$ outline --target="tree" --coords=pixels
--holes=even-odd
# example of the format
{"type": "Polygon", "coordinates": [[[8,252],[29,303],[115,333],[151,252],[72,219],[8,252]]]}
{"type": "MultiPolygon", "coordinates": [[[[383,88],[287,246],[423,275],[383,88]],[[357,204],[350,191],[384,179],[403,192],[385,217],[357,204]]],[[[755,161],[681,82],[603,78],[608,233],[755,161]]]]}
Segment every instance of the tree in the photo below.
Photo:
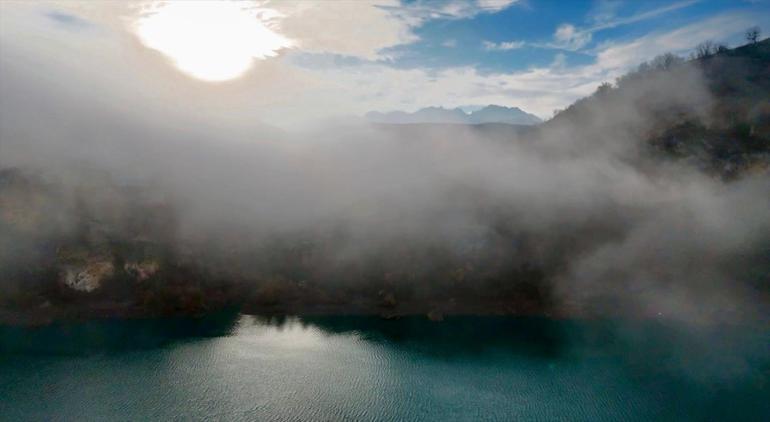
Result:
{"type": "Polygon", "coordinates": [[[746,30],[745,36],[747,41],[752,44],[753,44],[757,43],[761,32],[760,28],[757,25],[746,30]]]}
{"type": "Polygon", "coordinates": [[[612,90],[612,86],[611,84],[607,82],[603,82],[597,89],[595,96],[605,96],[612,90]]]}
{"type": "Polygon", "coordinates": [[[717,45],[712,41],[706,41],[697,45],[694,54],[694,58],[698,59],[702,59],[711,56],[717,52],[717,45]]]}
{"type": "MultiPolygon", "coordinates": [[[[669,70],[685,62],[683,58],[671,53],[667,53],[662,55],[657,56],[649,63],[649,67],[655,70],[664,71],[669,70]]],[[[640,68],[641,71],[641,65],[640,68]]]]}

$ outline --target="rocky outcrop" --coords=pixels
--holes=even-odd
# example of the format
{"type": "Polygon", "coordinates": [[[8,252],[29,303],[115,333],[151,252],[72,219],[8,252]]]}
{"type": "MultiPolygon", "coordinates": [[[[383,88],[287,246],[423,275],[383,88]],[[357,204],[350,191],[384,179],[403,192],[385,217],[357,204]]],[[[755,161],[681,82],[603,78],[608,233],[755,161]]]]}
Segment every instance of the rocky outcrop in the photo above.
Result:
{"type": "Polygon", "coordinates": [[[62,270],[61,278],[64,285],[74,290],[89,293],[99,288],[104,280],[110,277],[114,274],[114,265],[109,260],[95,259],[83,265],[68,265],[62,270]]]}
{"type": "Polygon", "coordinates": [[[158,262],[149,260],[148,261],[134,262],[126,262],[124,265],[124,271],[135,279],[140,282],[144,281],[148,279],[158,272],[160,266],[158,262]]]}

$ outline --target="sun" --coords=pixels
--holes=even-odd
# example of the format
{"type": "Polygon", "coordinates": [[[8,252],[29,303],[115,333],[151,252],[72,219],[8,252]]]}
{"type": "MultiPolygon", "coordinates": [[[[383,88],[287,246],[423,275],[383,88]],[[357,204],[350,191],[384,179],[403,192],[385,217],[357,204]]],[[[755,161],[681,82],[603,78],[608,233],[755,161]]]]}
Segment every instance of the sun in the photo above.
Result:
{"type": "Polygon", "coordinates": [[[159,51],[171,59],[178,69],[188,75],[201,80],[213,82],[230,80],[243,75],[252,65],[254,60],[275,56],[279,50],[293,46],[292,41],[279,34],[267,26],[252,3],[229,1],[167,1],[155,3],[135,21],[133,29],[140,40],[146,47],[159,51]]]}

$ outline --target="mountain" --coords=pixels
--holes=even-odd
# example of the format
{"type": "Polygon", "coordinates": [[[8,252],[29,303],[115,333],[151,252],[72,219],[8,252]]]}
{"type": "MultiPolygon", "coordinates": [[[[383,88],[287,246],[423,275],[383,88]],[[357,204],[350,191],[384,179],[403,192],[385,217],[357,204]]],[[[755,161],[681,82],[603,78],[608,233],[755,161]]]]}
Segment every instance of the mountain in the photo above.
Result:
{"type": "Polygon", "coordinates": [[[541,123],[541,119],[516,107],[507,107],[495,105],[489,105],[477,111],[473,112],[469,115],[471,122],[475,124],[488,123],[504,123],[522,125],[532,125],[541,123]]]}
{"type": "Polygon", "coordinates": [[[495,105],[489,105],[481,109],[467,113],[458,108],[448,109],[441,107],[429,107],[421,109],[413,113],[409,113],[401,111],[395,111],[386,113],[372,112],[366,114],[366,118],[371,122],[393,124],[432,123],[472,124],[501,123],[519,125],[532,125],[540,123],[541,119],[516,107],[507,107],[495,105]]]}

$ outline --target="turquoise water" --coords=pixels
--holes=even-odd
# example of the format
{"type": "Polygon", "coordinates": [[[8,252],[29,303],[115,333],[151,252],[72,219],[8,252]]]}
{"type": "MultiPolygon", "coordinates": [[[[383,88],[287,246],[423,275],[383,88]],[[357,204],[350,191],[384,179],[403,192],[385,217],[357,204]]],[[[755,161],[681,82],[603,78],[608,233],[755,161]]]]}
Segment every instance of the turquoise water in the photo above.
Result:
{"type": "Polygon", "coordinates": [[[438,324],[418,317],[389,321],[376,318],[346,317],[264,319],[232,314],[206,318],[129,321],[104,321],[33,328],[0,327],[0,420],[308,420],[502,420],[608,420],[770,420],[770,356],[770,329],[762,327],[688,327],[656,323],[553,321],[538,319],[452,317],[438,324]]]}

